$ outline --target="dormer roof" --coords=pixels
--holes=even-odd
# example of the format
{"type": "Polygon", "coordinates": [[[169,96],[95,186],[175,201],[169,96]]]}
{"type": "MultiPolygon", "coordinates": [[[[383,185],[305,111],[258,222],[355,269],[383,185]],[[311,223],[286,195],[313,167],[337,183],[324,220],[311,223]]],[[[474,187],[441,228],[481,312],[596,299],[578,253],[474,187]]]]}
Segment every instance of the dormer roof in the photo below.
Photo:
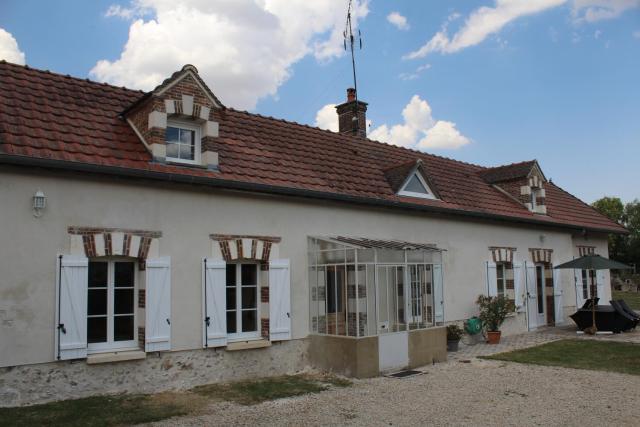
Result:
{"type": "Polygon", "coordinates": [[[431,198],[438,198],[435,188],[428,175],[425,169],[424,162],[419,158],[408,162],[404,162],[388,169],[384,173],[388,182],[395,194],[402,196],[409,196],[431,198]],[[407,188],[408,185],[413,185],[417,187],[415,191],[407,188]],[[423,196],[418,195],[421,193],[423,188],[425,190],[423,196]],[[412,180],[417,179],[417,181],[412,180]]]}
{"type": "Polygon", "coordinates": [[[487,182],[491,184],[527,178],[529,178],[536,172],[546,183],[546,179],[537,161],[538,160],[532,160],[500,166],[487,168],[479,172],[479,175],[487,182]]]}

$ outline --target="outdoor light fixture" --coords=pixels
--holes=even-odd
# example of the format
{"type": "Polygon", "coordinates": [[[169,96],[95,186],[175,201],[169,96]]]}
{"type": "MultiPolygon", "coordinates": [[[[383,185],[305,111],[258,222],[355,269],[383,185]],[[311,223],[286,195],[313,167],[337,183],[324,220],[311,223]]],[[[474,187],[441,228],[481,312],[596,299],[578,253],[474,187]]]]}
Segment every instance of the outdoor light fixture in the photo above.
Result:
{"type": "Polygon", "coordinates": [[[33,213],[35,217],[39,217],[43,214],[42,213],[46,206],[46,197],[42,191],[41,190],[37,190],[33,197],[33,213]]]}

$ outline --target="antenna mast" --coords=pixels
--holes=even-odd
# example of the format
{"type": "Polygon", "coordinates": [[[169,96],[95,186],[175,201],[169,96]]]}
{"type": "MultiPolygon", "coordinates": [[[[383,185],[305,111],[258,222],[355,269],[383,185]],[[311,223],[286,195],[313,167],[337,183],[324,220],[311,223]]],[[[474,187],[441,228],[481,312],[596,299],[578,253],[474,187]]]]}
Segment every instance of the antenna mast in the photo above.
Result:
{"type": "MultiPolygon", "coordinates": [[[[343,34],[344,38],[344,47],[347,51],[347,39],[349,44],[352,62],[353,81],[355,93],[354,114],[353,122],[354,133],[357,133],[359,127],[358,114],[358,100],[357,81],[354,46],[355,40],[352,29],[352,20],[351,16],[352,4],[352,0],[349,0],[345,30],[343,34]]],[[[358,28],[358,36],[359,48],[362,49],[362,40],[360,31],[358,28]]]]}

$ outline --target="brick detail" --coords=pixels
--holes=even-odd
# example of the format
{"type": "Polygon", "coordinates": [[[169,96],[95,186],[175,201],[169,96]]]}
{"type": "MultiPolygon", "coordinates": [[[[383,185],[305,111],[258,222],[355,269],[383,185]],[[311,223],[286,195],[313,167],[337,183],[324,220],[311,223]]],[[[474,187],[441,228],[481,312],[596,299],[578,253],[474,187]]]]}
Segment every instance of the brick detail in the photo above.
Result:
{"type": "Polygon", "coordinates": [[[104,233],[105,253],[106,257],[112,255],[112,244],[111,233],[104,233]]]}
{"type": "Polygon", "coordinates": [[[595,254],[595,249],[597,249],[593,246],[577,246],[579,253],[580,256],[591,255],[595,254]]]}
{"type": "Polygon", "coordinates": [[[269,289],[268,287],[262,286],[260,289],[261,298],[261,302],[264,303],[269,303],[269,289]]]}
{"type": "Polygon", "coordinates": [[[228,262],[232,260],[229,245],[229,241],[220,241],[219,243],[221,252],[224,259],[224,260],[228,262]]]}
{"type": "Polygon", "coordinates": [[[238,259],[242,259],[244,258],[243,253],[243,248],[242,239],[236,239],[235,242],[237,249],[237,257],[238,259]]]}
{"type": "Polygon", "coordinates": [[[270,320],[268,319],[262,318],[261,320],[260,318],[261,324],[261,336],[268,339],[269,337],[270,320]]]}
{"type": "Polygon", "coordinates": [[[146,338],[146,332],[145,327],[138,327],[138,342],[142,349],[144,349],[145,345],[145,340],[146,342],[145,336],[146,338]]]}
{"type": "Polygon", "coordinates": [[[529,250],[531,254],[532,260],[535,263],[551,263],[551,256],[553,252],[553,249],[530,248],[529,250]]]}
{"type": "Polygon", "coordinates": [[[142,260],[146,260],[151,242],[153,240],[149,237],[142,237],[139,249],[138,258],[142,260]]]}
{"type": "Polygon", "coordinates": [[[121,232],[127,234],[135,235],[143,237],[159,238],[162,237],[162,232],[158,231],[154,231],[134,229],[115,228],[99,227],[89,227],[71,226],[67,228],[68,234],[79,235],[88,235],[110,233],[121,232]]]}
{"type": "Polygon", "coordinates": [[[516,248],[508,247],[489,247],[490,252],[491,251],[493,262],[506,262],[510,263],[513,262],[514,255],[513,254],[516,250],[516,248]]]}
{"type": "Polygon", "coordinates": [[[97,256],[95,235],[102,235],[104,243],[104,255],[109,256],[116,254],[119,252],[127,256],[130,252],[132,237],[136,236],[140,237],[140,244],[137,254],[131,254],[139,260],[141,269],[145,270],[145,264],[144,262],[147,258],[152,241],[162,236],[162,233],[157,231],[131,230],[116,228],[71,227],[68,227],[68,233],[72,235],[78,235],[82,237],[84,251],[86,256],[91,258],[97,256]],[[122,233],[123,237],[122,242],[122,248],[113,248],[113,233],[122,233]]]}
{"type": "Polygon", "coordinates": [[[138,308],[145,308],[146,306],[146,290],[144,289],[139,289],[138,292],[138,308]]]}
{"type": "Polygon", "coordinates": [[[261,260],[265,262],[268,262],[270,258],[271,246],[272,243],[270,242],[264,242],[263,250],[263,254],[262,255],[261,260]]]}

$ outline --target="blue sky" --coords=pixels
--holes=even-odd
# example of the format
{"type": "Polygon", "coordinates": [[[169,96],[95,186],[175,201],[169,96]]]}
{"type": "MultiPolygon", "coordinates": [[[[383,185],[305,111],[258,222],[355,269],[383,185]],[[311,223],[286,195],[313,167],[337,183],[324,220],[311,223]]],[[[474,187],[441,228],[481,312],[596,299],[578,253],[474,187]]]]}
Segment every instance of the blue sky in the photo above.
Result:
{"type": "MultiPolygon", "coordinates": [[[[392,1],[372,0],[358,3],[354,18],[363,35],[364,49],[357,52],[359,98],[369,103],[370,135],[378,139],[481,165],[496,165],[537,158],[546,175],[568,191],[589,202],[605,195],[617,195],[628,201],[640,197],[640,0],[556,0],[392,1]]],[[[2,0],[0,10],[0,56],[18,63],[21,57],[30,66],[147,90],[187,62],[194,64],[226,105],[313,125],[336,126],[331,105],[344,101],[346,88],[352,85],[350,59],[342,53],[342,32],[347,0],[264,0],[210,0],[62,1],[2,0]]]]}

